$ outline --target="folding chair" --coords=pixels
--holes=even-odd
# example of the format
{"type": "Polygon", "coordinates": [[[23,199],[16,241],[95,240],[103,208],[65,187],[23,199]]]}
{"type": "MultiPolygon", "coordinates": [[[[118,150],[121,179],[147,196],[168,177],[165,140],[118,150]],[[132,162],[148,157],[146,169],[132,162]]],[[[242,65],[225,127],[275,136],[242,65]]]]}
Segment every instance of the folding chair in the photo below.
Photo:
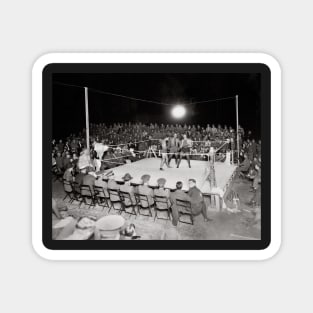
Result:
{"type": "Polygon", "coordinates": [[[121,202],[123,206],[124,211],[129,214],[137,216],[136,208],[137,204],[137,202],[135,203],[133,203],[133,201],[129,192],[127,192],[119,191],[121,202]],[[132,211],[130,212],[126,211],[127,208],[132,208],[132,211]]]}
{"type": "Polygon", "coordinates": [[[72,184],[71,182],[73,193],[73,195],[74,201],[78,201],[80,204],[80,205],[82,204],[82,200],[80,187],[78,183],[77,182],[73,182],[72,184]]]}
{"type": "Polygon", "coordinates": [[[98,203],[98,204],[104,208],[104,207],[108,207],[110,210],[110,198],[108,194],[107,194],[102,186],[94,186],[95,195],[95,199],[98,203]]]}
{"type": "Polygon", "coordinates": [[[108,213],[109,213],[112,208],[115,210],[117,210],[120,215],[124,209],[123,208],[121,199],[119,194],[119,190],[115,189],[109,189],[108,187],[109,198],[110,196],[110,201],[111,205],[109,210],[108,213]],[[119,206],[116,208],[117,204],[119,206]]]}
{"type": "Polygon", "coordinates": [[[152,205],[150,204],[149,203],[147,195],[139,194],[140,193],[135,193],[135,196],[138,207],[138,211],[139,215],[148,216],[153,216],[152,213],[151,209],[153,208],[153,203],[152,205]],[[141,213],[141,210],[147,210],[149,211],[149,215],[141,213]]]}
{"type": "Polygon", "coordinates": [[[63,201],[67,198],[69,198],[69,203],[71,203],[75,200],[73,194],[73,190],[72,186],[70,182],[66,180],[63,180],[63,187],[66,194],[64,198],[63,197],[63,201]]]}
{"type": "Polygon", "coordinates": [[[90,186],[88,185],[81,185],[80,187],[80,191],[82,199],[82,202],[87,205],[89,205],[89,209],[91,206],[95,206],[95,198],[93,194],[90,186]],[[90,201],[90,203],[88,203],[87,199],[91,200],[90,201]]]}
{"type": "Polygon", "coordinates": [[[170,220],[170,207],[168,198],[164,196],[159,196],[155,195],[154,197],[155,203],[155,216],[154,221],[156,218],[159,219],[170,220]],[[167,212],[168,218],[163,218],[158,216],[157,213],[159,211],[163,212],[165,211],[167,212]]]}
{"type": "Polygon", "coordinates": [[[191,205],[190,201],[180,200],[181,199],[176,199],[176,204],[178,209],[179,219],[180,222],[193,225],[194,221],[193,222],[193,217],[191,207],[191,205]],[[184,215],[189,216],[191,221],[190,223],[186,221],[180,219],[181,215],[182,217],[184,215]]]}

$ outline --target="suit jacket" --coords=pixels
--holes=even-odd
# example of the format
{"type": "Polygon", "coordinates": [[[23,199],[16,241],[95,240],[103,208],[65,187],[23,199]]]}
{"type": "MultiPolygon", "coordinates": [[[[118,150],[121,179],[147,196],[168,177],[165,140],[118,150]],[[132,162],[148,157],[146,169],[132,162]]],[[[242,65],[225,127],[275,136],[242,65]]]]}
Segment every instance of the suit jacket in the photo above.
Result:
{"type": "Polygon", "coordinates": [[[191,199],[187,193],[186,193],[182,190],[177,189],[177,190],[171,193],[170,196],[170,203],[171,201],[172,205],[176,205],[176,199],[182,200],[185,201],[191,201],[191,199]]]}
{"type": "Polygon", "coordinates": [[[203,206],[204,200],[201,191],[197,187],[193,187],[189,189],[188,194],[191,200],[192,213],[196,215],[201,212],[203,206]]]}

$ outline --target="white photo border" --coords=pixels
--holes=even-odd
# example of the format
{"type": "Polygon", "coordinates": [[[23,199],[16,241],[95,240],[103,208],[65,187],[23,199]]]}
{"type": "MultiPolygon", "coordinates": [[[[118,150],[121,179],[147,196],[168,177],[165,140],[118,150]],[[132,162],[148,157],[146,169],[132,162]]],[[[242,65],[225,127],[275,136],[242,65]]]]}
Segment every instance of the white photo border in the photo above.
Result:
{"type": "Polygon", "coordinates": [[[35,251],[42,257],[49,260],[124,260],[159,261],[166,260],[170,261],[219,260],[262,260],[269,259],[277,253],[281,244],[281,70],[278,61],[270,55],[262,53],[165,53],[147,52],[145,53],[52,53],[46,54],[37,59],[32,70],[32,244],[35,251]],[[45,247],[42,240],[42,73],[45,66],[52,63],[262,63],[268,66],[271,72],[271,243],[265,250],[50,250],[45,247]]]}

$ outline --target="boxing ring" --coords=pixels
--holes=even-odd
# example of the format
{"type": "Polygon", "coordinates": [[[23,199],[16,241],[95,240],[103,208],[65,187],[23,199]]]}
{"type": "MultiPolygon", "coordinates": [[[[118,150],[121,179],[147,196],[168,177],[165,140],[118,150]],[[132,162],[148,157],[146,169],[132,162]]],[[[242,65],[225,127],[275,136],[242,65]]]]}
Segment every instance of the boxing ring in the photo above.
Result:
{"type": "MultiPolygon", "coordinates": [[[[197,186],[205,196],[214,195],[219,196],[221,200],[235,175],[236,166],[225,162],[214,162],[216,181],[216,187],[211,189],[208,179],[209,170],[207,161],[191,160],[191,168],[188,167],[187,161],[183,159],[179,168],[176,169],[175,160],[172,160],[171,164],[171,168],[164,167],[163,171],[160,170],[160,166],[161,158],[146,158],[138,161],[113,168],[114,178],[117,182],[122,181],[122,177],[128,172],[133,178],[131,182],[135,185],[141,184],[141,175],[148,174],[151,176],[149,184],[152,188],[157,186],[157,179],[161,178],[165,178],[166,180],[165,188],[172,189],[172,190],[176,189],[176,181],[182,181],[183,185],[183,190],[188,191],[188,179],[192,178],[196,180],[197,186]]],[[[221,208],[222,204],[218,206],[221,208]]]]}

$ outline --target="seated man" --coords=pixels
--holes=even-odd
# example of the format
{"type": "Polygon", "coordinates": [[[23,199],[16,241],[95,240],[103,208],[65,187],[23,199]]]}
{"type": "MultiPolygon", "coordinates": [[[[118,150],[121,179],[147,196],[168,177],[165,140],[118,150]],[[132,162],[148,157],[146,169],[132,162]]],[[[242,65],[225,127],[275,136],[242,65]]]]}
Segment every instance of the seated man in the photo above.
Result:
{"type": "MultiPolygon", "coordinates": [[[[157,181],[158,185],[158,188],[154,190],[154,196],[165,197],[166,197],[168,202],[168,206],[169,208],[171,204],[169,200],[170,194],[169,190],[164,188],[166,181],[167,180],[163,178],[159,178],[157,181]]],[[[157,202],[157,207],[161,209],[165,209],[167,208],[166,203],[157,202]]]]}
{"type": "Polygon", "coordinates": [[[142,195],[146,195],[149,203],[144,202],[146,201],[141,201],[141,205],[144,207],[148,207],[148,203],[149,205],[153,205],[154,204],[154,200],[153,198],[154,194],[152,188],[151,188],[148,186],[151,175],[146,174],[141,177],[142,183],[142,185],[139,185],[138,188],[138,193],[142,195]]]}
{"type": "Polygon", "coordinates": [[[87,168],[83,169],[75,176],[75,180],[74,178],[76,184],[75,185],[75,190],[76,192],[80,193],[80,187],[83,183],[83,179],[86,174],[86,169],[87,168]]]}
{"type": "Polygon", "coordinates": [[[201,191],[196,186],[196,180],[194,179],[189,179],[188,181],[189,185],[189,189],[188,194],[191,200],[192,215],[196,216],[202,213],[203,217],[206,222],[209,221],[207,214],[207,210],[201,191]]]}
{"type": "Polygon", "coordinates": [[[68,182],[72,183],[74,179],[73,172],[73,166],[70,162],[70,164],[68,164],[65,173],[64,171],[63,179],[68,182]]]}
{"type": "Polygon", "coordinates": [[[100,196],[105,197],[109,197],[108,190],[107,192],[108,185],[107,181],[103,180],[103,176],[97,176],[96,180],[95,181],[95,186],[102,187],[104,191],[104,194],[100,194],[100,196]]]}
{"type": "Polygon", "coordinates": [[[172,224],[175,226],[177,226],[179,218],[179,214],[178,209],[176,202],[177,199],[191,202],[191,198],[189,197],[187,193],[182,190],[183,184],[180,180],[176,184],[176,190],[170,194],[170,199],[172,211],[172,215],[173,219],[172,220],[172,224]]]}
{"type": "Polygon", "coordinates": [[[89,186],[91,191],[92,195],[94,195],[94,188],[96,177],[97,177],[93,169],[94,168],[89,167],[87,170],[87,175],[84,176],[82,182],[83,185],[85,185],[89,186]]]}
{"type": "Polygon", "coordinates": [[[122,178],[124,182],[124,184],[120,186],[120,191],[129,193],[130,194],[131,202],[133,203],[130,203],[130,200],[127,198],[125,198],[125,203],[127,206],[132,204],[136,204],[135,196],[134,195],[134,191],[135,191],[133,186],[131,186],[131,180],[134,178],[128,173],[126,173],[122,178]]]}

